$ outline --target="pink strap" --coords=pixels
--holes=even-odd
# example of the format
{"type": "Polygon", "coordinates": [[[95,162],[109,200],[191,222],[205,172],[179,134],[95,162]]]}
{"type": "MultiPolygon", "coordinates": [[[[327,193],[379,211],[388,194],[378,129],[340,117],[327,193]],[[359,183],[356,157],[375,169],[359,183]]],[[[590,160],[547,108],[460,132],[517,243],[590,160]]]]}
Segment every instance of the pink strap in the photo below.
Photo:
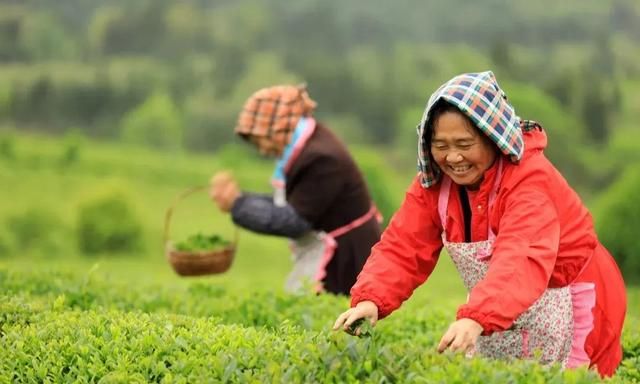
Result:
{"type": "Polygon", "coordinates": [[[354,220],[348,224],[344,226],[338,228],[330,232],[329,236],[336,238],[362,225],[368,221],[375,216],[379,219],[381,219],[381,216],[376,206],[372,205],[369,211],[362,216],[354,220]]]}
{"type": "MultiPolygon", "coordinates": [[[[488,212],[490,215],[491,210],[494,205],[498,192],[503,173],[503,160],[501,156],[498,164],[498,168],[494,184],[491,191],[489,195],[488,208],[488,212]]],[[[488,224],[488,239],[492,242],[496,240],[496,236],[492,229],[490,224],[488,224]]]]}
{"type": "Polygon", "coordinates": [[[441,184],[438,202],[438,211],[443,229],[446,229],[446,214],[447,210],[451,184],[451,180],[447,177],[443,175],[441,180],[441,184]]]}
{"type": "Polygon", "coordinates": [[[300,137],[294,145],[292,152],[287,162],[284,167],[284,173],[286,174],[290,169],[293,164],[304,148],[307,142],[311,136],[315,131],[316,126],[316,122],[314,118],[308,117],[307,127],[300,137]]]}
{"type": "MultiPolygon", "coordinates": [[[[334,238],[330,235],[326,235],[323,240],[325,246],[321,261],[314,277],[315,282],[321,282],[326,276],[326,269],[329,263],[333,257],[337,244],[334,238]]],[[[320,291],[321,286],[317,285],[315,290],[320,291]]]]}
{"type": "Polygon", "coordinates": [[[592,331],[594,323],[594,318],[592,310],[595,305],[596,298],[595,285],[592,283],[572,283],[570,287],[572,301],[574,324],[572,345],[567,364],[567,368],[575,368],[584,365],[590,364],[590,359],[585,350],[585,344],[588,334],[592,331]]]}
{"type": "Polygon", "coordinates": [[[524,328],[521,332],[522,336],[522,346],[523,348],[522,353],[523,357],[527,358],[530,357],[528,352],[529,348],[529,331],[525,329],[524,328]]]}
{"type": "MultiPolygon", "coordinates": [[[[376,206],[373,203],[370,210],[362,216],[358,218],[346,225],[336,229],[327,234],[323,239],[325,246],[321,261],[314,277],[315,282],[319,282],[326,276],[326,268],[333,257],[337,245],[336,238],[362,225],[375,216],[380,221],[382,217],[379,212],[376,206]]],[[[315,289],[319,292],[322,288],[318,285],[315,289]]]]}

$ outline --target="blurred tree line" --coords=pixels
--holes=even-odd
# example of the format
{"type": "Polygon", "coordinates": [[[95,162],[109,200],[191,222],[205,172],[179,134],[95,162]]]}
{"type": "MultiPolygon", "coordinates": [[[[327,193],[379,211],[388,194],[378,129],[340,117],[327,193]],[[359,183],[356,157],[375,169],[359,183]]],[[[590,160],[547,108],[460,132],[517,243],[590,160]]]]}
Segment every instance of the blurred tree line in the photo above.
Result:
{"type": "Polygon", "coordinates": [[[91,136],[138,142],[170,150],[214,150],[229,142],[236,115],[245,98],[259,87],[281,82],[307,82],[312,96],[319,102],[318,115],[349,141],[395,148],[405,164],[414,158],[415,126],[428,95],[441,83],[459,72],[493,69],[522,117],[540,120],[551,135],[549,154],[572,181],[591,187],[608,178],[613,164],[596,171],[586,170],[589,160],[600,157],[586,153],[584,147],[604,152],[618,125],[638,107],[624,109],[625,92],[621,84],[640,80],[640,55],[634,42],[640,40],[640,6],[633,0],[538,1],[454,0],[445,2],[409,0],[364,2],[255,0],[141,0],[133,2],[120,0],[42,0],[16,1],[2,0],[0,10],[0,119],[17,127],[59,133],[78,128],[91,136]]]}

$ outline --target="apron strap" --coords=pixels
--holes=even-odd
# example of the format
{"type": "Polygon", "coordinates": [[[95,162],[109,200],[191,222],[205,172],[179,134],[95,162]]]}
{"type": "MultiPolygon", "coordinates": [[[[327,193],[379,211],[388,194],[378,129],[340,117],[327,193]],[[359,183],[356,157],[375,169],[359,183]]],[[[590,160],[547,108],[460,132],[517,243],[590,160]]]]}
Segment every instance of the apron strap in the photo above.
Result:
{"type": "Polygon", "coordinates": [[[438,211],[443,229],[444,231],[446,228],[446,214],[448,206],[451,184],[451,179],[444,174],[441,179],[441,184],[438,202],[438,211]]]}
{"type": "Polygon", "coordinates": [[[375,204],[372,204],[368,212],[362,216],[343,226],[333,230],[328,235],[335,239],[336,238],[362,225],[371,219],[371,218],[375,217],[382,218],[375,204]]]}
{"type": "Polygon", "coordinates": [[[323,236],[322,240],[324,244],[324,248],[321,260],[314,276],[314,280],[316,281],[316,292],[320,292],[323,291],[322,281],[327,275],[326,269],[333,257],[337,246],[336,238],[364,224],[374,217],[381,219],[381,215],[376,206],[372,203],[371,207],[368,212],[348,224],[338,228],[323,236]]]}

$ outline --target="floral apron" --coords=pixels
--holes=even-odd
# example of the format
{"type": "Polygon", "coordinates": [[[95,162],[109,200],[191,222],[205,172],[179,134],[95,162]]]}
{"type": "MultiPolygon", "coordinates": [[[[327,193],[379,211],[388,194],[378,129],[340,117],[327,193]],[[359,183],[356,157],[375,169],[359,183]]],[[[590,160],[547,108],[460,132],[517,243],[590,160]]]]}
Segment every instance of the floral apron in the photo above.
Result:
{"type": "MultiPolygon", "coordinates": [[[[585,340],[593,325],[591,309],[595,303],[595,291],[592,283],[578,283],[559,288],[547,288],[541,297],[526,311],[517,318],[510,329],[478,338],[475,352],[487,357],[503,359],[520,358],[538,358],[541,363],[559,362],[565,367],[575,367],[589,363],[589,359],[584,349],[585,340]]],[[[466,288],[470,292],[476,284],[484,278],[487,273],[496,236],[489,225],[488,240],[468,243],[455,243],[447,241],[446,233],[443,229],[442,240],[460,275],[466,288]]],[[[438,205],[439,214],[444,228],[446,225],[446,215],[452,180],[443,175],[438,205]]],[[[489,213],[494,204],[502,175],[502,161],[500,159],[496,179],[489,196],[489,213]]]]}

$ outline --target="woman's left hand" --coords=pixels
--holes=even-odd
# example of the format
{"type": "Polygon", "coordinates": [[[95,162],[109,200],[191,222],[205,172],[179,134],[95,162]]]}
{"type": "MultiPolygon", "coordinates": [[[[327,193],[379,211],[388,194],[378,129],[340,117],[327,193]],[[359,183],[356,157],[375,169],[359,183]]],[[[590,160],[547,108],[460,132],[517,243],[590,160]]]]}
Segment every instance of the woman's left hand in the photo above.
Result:
{"type": "Polygon", "coordinates": [[[461,352],[466,353],[474,349],[478,338],[484,330],[478,322],[468,318],[463,318],[451,324],[438,345],[437,350],[441,353],[448,349],[454,352],[461,352]]]}

